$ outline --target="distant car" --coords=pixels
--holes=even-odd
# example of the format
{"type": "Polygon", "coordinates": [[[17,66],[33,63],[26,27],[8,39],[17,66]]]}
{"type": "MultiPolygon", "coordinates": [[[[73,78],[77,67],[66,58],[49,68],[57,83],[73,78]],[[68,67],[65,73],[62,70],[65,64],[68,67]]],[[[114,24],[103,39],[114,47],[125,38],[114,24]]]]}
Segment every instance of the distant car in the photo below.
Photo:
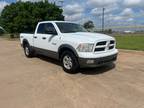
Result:
{"type": "Polygon", "coordinates": [[[6,33],[5,32],[5,31],[0,25],[0,34],[6,33]]]}
{"type": "Polygon", "coordinates": [[[90,33],[86,31],[83,27],[77,24],[69,22],[61,21],[45,21],[43,22],[39,22],[37,26],[34,34],[31,34],[21,33],[20,36],[21,43],[24,49],[25,55],[28,57],[32,57],[35,53],[42,54],[47,56],[61,61],[63,68],[66,72],[72,73],[76,72],[78,68],[83,67],[96,67],[101,66],[114,62],[117,58],[118,51],[116,48],[116,42],[114,38],[110,36],[104,34],[94,33],[90,33]]]}

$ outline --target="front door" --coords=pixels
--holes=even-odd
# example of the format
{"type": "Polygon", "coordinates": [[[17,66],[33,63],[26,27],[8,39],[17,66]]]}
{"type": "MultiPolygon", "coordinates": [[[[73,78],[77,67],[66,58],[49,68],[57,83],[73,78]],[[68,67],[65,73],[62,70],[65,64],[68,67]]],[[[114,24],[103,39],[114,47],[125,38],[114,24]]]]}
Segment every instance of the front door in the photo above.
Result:
{"type": "Polygon", "coordinates": [[[37,48],[44,50],[56,51],[55,47],[57,46],[57,42],[59,38],[59,36],[58,36],[54,26],[52,23],[43,23],[39,25],[37,32],[34,36],[34,46],[37,48]]]}

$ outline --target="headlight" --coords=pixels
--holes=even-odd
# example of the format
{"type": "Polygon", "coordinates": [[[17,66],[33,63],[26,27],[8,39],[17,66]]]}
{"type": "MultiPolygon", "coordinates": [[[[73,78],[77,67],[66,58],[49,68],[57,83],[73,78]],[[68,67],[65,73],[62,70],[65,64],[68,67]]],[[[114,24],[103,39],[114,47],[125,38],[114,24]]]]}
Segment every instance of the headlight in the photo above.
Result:
{"type": "Polygon", "coordinates": [[[84,43],[83,44],[79,44],[79,46],[77,48],[78,51],[81,52],[92,52],[93,50],[94,44],[84,43]]]}

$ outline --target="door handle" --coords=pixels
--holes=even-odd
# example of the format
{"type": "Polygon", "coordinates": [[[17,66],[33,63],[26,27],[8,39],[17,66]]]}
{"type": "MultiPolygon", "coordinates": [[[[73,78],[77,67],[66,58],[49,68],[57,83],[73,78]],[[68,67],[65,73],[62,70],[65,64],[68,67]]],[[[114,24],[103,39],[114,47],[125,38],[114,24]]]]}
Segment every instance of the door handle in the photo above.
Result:
{"type": "Polygon", "coordinates": [[[47,37],[42,37],[43,40],[47,39],[45,38],[47,37]]]}
{"type": "Polygon", "coordinates": [[[34,36],[35,39],[38,37],[34,36]]]}

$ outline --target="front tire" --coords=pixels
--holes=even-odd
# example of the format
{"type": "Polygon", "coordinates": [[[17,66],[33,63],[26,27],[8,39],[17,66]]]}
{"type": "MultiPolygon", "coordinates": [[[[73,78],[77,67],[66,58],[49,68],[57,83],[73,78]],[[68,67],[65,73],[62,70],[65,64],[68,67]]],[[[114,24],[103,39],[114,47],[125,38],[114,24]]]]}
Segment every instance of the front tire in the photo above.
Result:
{"type": "Polygon", "coordinates": [[[65,51],[62,55],[61,57],[61,61],[63,69],[65,72],[73,74],[77,73],[78,68],[79,70],[79,65],[78,61],[76,57],[73,53],[69,51],[65,51]]]}
{"type": "Polygon", "coordinates": [[[30,48],[29,44],[25,44],[24,46],[24,50],[25,56],[29,58],[33,57],[33,51],[31,47],[30,48]]]}

